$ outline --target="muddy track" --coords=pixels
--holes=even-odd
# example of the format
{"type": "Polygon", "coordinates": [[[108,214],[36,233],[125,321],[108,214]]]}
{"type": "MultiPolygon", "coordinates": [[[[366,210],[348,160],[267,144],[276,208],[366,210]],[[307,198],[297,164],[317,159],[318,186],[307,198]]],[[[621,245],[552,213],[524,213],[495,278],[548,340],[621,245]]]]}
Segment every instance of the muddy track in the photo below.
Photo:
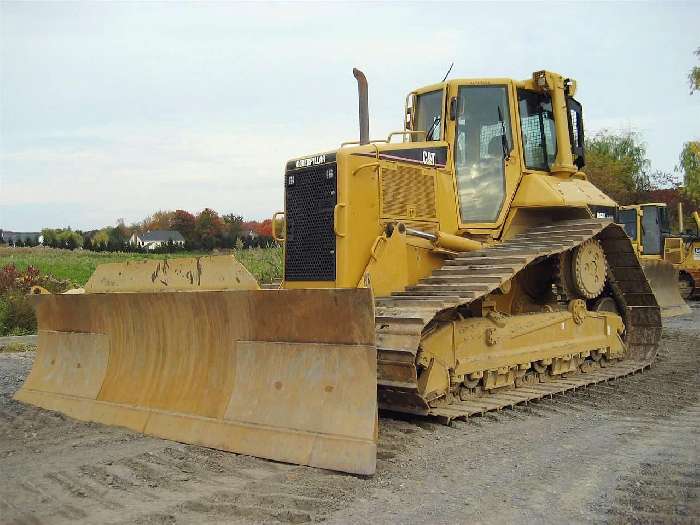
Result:
{"type": "Polygon", "coordinates": [[[132,432],[71,420],[61,415],[17,403],[10,398],[32,366],[33,354],[0,354],[0,523],[301,523],[327,520],[333,523],[404,523],[505,522],[510,521],[648,523],[700,523],[700,445],[697,438],[700,427],[700,307],[689,316],[673,321],[664,331],[656,364],[644,372],[538,401],[444,426],[422,417],[386,416],[381,418],[377,476],[366,478],[289,465],[141,436],[132,432]]]}

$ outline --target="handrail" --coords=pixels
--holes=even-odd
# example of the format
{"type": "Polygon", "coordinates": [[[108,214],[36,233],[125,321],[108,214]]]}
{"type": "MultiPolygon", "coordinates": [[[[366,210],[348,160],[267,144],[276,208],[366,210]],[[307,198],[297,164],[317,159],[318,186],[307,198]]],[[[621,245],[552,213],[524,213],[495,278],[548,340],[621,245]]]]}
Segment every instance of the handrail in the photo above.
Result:
{"type": "Polygon", "coordinates": [[[377,161],[374,162],[366,163],[359,166],[353,170],[352,175],[353,176],[354,176],[360,171],[363,169],[370,167],[379,167],[380,165],[381,164],[377,161]]]}
{"type": "Polygon", "coordinates": [[[407,135],[417,135],[422,134],[424,138],[425,141],[427,137],[427,132],[422,130],[413,131],[411,130],[405,130],[403,131],[395,131],[390,133],[386,141],[388,143],[390,143],[393,136],[398,135],[404,136],[407,135]]]}
{"type": "MultiPolygon", "coordinates": [[[[342,142],[340,146],[341,148],[350,145],[360,145],[360,141],[344,141],[346,142],[342,142]]],[[[381,143],[385,143],[389,142],[385,139],[371,139],[368,143],[368,144],[381,143]]]]}
{"type": "MultiPolygon", "coordinates": [[[[280,215],[285,215],[285,212],[281,211],[278,211],[273,214],[272,218],[272,222],[271,226],[272,234],[273,239],[278,242],[285,242],[285,237],[277,237],[276,224],[276,217],[280,215]]],[[[285,216],[285,220],[286,222],[286,218],[285,216]]]]}

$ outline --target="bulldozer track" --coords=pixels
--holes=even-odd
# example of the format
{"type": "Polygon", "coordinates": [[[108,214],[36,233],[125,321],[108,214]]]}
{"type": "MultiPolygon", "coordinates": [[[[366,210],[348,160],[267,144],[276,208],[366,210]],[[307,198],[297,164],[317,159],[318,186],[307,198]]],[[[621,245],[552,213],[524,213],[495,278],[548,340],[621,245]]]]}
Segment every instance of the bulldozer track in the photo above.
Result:
{"type": "Polygon", "coordinates": [[[630,242],[622,228],[608,220],[584,219],[563,221],[530,229],[496,246],[458,255],[415,285],[387,297],[377,298],[375,319],[378,356],[378,387],[380,408],[436,417],[446,423],[523,403],[634,373],[649,367],[654,360],[661,333],[661,317],[659,308],[630,242]],[[626,326],[624,338],[628,348],[625,360],[610,367],[591,372],[564,376],[546,383],[517,387],[502,388],[493,393],[439,407],[430,406],[418,393],[416,361],[422,334],[439,321],[454,318],[459,307],[467,306],[507,284],[509,280],[529,266],[577,247],[589,239],[598,239],[602,244],[608,264],[608,282],[626,326]]]}

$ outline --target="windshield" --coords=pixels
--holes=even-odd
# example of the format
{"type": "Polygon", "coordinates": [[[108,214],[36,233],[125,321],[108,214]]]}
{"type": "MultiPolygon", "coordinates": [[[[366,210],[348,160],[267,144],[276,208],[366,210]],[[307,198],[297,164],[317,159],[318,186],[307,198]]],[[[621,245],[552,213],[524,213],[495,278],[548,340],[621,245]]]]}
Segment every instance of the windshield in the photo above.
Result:
{"type": "Polygon", "coordinates": [[[618,223],[622,225],[625,231],[629,237],[633,240],[637,240],[637,214],[636,209],[626,209],[624,210],[620,210],[618,216],[618,223]]]}
{"type": "Polygon", "coordinates": [[[442,139],[442,121],[441,123],[443,94],[442,90],[433,91],[416,96],[416,104],[414,126],[414,131],[425,131],[426,135],[425,140],[422,135],[412,135],[412,141],[416,141],[431,140],[436,141],[442,139]]]}

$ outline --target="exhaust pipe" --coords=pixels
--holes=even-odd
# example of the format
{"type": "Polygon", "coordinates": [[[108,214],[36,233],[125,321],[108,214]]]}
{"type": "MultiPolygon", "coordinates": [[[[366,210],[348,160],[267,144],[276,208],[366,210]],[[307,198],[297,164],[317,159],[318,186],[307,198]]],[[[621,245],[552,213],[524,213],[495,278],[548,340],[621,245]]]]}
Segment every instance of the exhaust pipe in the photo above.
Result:
{"type": "Polygon", "coordinates": [[[356,68],[353,68],[353,74],[357,81],[358,86],[359,106],[360,139],[360,145],[364,145],[369,143],[369,125],[368,102],[368,87],[366,78],[363,72],[356,68]]]}

